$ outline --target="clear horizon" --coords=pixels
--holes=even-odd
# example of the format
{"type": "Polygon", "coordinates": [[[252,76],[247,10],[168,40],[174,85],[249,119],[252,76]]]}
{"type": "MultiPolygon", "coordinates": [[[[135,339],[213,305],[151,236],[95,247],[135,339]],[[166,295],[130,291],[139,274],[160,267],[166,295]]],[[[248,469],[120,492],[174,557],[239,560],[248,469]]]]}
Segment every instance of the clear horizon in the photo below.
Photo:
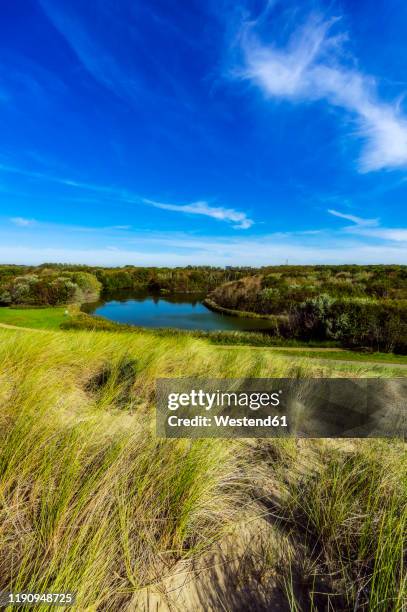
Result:
{"type": "Polygon", "coordinates": [[[407,114],[405,77],[407,6],[400,0],[367,2],[265,1],[199,1],[103,2],[20,0],[3,6],[1,27],[0,92],[2,139],[0,150],[0,262],[32,265],[47,262],[112,266],[262,265],[297,264],[407,264],[407,114]]]}

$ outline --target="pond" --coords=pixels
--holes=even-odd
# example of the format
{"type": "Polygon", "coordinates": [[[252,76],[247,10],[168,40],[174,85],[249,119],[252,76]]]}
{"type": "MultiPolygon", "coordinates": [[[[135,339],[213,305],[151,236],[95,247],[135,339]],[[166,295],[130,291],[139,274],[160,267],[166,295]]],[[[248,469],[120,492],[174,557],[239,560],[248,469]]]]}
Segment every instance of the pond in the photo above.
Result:
{"type": "Polygon", "coordinates": [[[249,331],[266,331],[271,328],[271,323],[264,319],[256,319],[223,315],[210,310],[202,302],[205,295],[190,294],[162,295],[137,295],[126,293],[120,293],[105,298],[95,303],[86,304],[81,307],[85,312],[102,316],[113,321],[143,327],[188,329],[193,330],[226,330],[249,331]]]}

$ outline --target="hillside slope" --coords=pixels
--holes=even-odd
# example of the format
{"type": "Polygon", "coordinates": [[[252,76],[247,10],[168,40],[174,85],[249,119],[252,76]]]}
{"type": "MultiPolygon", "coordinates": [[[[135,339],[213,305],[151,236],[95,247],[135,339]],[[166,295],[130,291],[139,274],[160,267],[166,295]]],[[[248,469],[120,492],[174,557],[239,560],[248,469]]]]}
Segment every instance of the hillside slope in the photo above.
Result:
{"type": "MultiPolygon", "coordinates": [[[[326,376],[340,372],[292,357],[286,358],[257,350],[222,351],[204,341],[186,337],[164,338],[142,333],[64,332],[0,329],[0,485],[1,491],[0,588],[6,590],[77,591],[77,610],[111,610],[166,609],[190,610],[191,596],[200,610],[224,610],[226,600],[233,611],[250,604],[251,609],[264,609],[264,602],[278,600],[281,610],[335,605],[337,610],[353,610],[357,601],[367,609],[400,611],[406,588],[401,564],[406,508],[406,457],[404,444],[396,441],[230,440],[160,440],[154,432],[154,390],[156,377],[193,375],[209,377],[272,376],[326,376]],[[210,560],[219,565],[217,589],[206,580],[210,560]],[[250,526],[265,520],[269,527],[256,539],[250,526]],[[242,548],[247,532],[260,546],[242,548]],[[236,528],[242,537],[235,540],[236,528]]],[[[364,376],[370,373],[362,366],[347,366],[342,375],[364,376]]]]}

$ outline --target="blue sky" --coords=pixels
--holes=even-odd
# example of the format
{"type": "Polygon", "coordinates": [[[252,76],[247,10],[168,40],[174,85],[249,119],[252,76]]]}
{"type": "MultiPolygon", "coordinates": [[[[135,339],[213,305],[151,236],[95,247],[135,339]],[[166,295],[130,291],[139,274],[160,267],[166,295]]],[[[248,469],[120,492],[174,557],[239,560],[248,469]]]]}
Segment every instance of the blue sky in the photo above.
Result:
{"type": "Polygon", "coordinates": [[[407,4],[402,0],[324,2],[279,0],[237,2],[230,0],[88,0],[16,0],[3,4],[0,26],[0,261],[6,263],[39,263],[47,261],[109,265],[186,265],[190,264],[257,265],[294,263],[407,263],[407,76],[407,4]]]}

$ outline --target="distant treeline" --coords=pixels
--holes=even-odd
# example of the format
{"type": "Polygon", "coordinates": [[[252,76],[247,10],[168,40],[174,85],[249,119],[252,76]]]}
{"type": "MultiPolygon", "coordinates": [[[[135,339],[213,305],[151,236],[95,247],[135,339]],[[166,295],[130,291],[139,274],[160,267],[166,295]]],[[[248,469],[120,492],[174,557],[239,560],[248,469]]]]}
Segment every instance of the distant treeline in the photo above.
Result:
{"type": "Polygon", "coordinates": [[[354,265],[324,266],[272,266],[260,268],[195,266],[168,268],[126,266],[119,268],[62,265],[49,263],[38,266],[0,265],[0,305],[54,305],[97,300],[101,293],[107,294],[125,290],[159,293],[208,293],[211,301],[221,307],[229,310],[250,312],[273,317],[276,323],[275,333],[283,338],[319,341],[336,341],[347,347],[364,347],[374,350],[407,353],[407,266],[395,265],[358,266],[354,265]]]}
{"type": "Polygon", "coordinates": [[[170,293],[206,293],[222,283],[234,280],[258,273],[258,270],[246,267],[226,268],[204,266],[198,267],[190,266],[183,268],[166,268],[125,266],[120,268],[108,268],[47,263],[40,266],[27,266],[5,265],[0,266],[0,304],[15,304],[52,305],[96,299],[100,293],[112,293],[125,290],[170,293]]]}
{"type": "Polygon", "coordinates": [[[407,353],[407,266],[305,266],[301,268],[268,268],[265,273],[223,284],[210,293],[210,299],[221,307],[235,311],[252,312],[273,317],[276,323],[276,333],[285,337],[307,340],[335,340],[347,347],[364,347],[374,350],[407,353]]]}
{"type": "MultiPolygon", "coordinates": [[[[242,284],[233,285],[232,297],[227,295],[227,290],[222,292],[223,299],[234,300],[233,308],[267,313],[280,312],[290,300],[295,303],[311,297],[315,297],[324,292],[336,297],[343,296],[362,297],[367,296],[396,299],[401,297],[407,283],[407,266],[382,266],[332,265],[304,266],[232,267],[192,266],[171,268],[167,267],[147,267],[127,266],[116,268],[61,264],[45,263],[39,266],[0,265],[0,292],[12,289],[14,283],[21,284],[24,277],[29,276],[33,278],[32,284],[37,286],[37,299],[46,303],[47,294],[61,293],[59,303],[64,303],[66,295],[69,301],[73,299],[71,288],[54,289],[60,280],[77,282],[79,273],[86,273],[96,278],[100,285],[98,290],[106,293],[124,290],[183,293],[194,292],[208,293],[226,282],[242,280],[242,284]],[[253,285],[254,293],[245,279],[249,277],[257,277],[253,285]],[[48,291],[46,287],[53,282],[53,289],[48,291]]],[[[92,289],[97,290],[96,284],[92,289]]]]}

